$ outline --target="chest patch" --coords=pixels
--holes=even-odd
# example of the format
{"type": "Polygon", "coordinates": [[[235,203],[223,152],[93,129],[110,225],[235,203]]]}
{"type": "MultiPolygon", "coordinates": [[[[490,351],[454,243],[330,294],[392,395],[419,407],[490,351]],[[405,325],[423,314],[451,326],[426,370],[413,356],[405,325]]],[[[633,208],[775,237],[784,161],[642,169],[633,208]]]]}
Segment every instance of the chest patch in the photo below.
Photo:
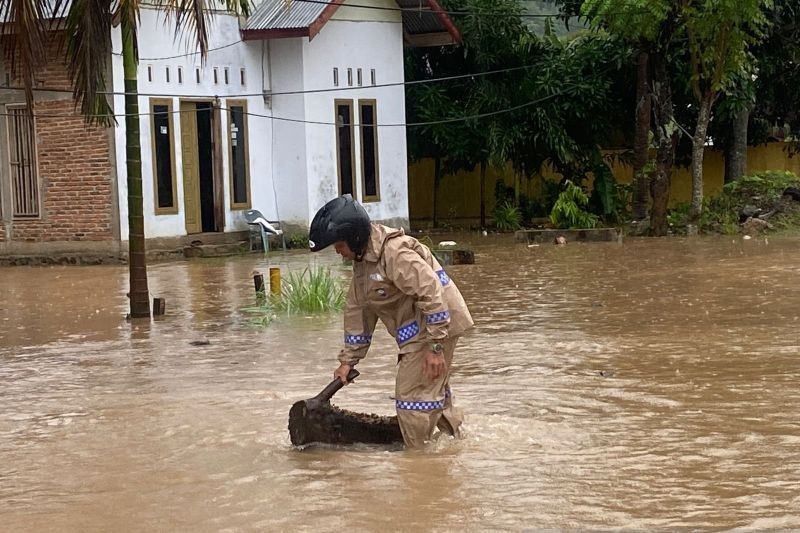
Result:
{"type": "Polygon", "coordinates": [[[376,272],[369,275],[369,277],[371,280],[379,282],[384,281],[384,278],[380,274],[376,272]]]}

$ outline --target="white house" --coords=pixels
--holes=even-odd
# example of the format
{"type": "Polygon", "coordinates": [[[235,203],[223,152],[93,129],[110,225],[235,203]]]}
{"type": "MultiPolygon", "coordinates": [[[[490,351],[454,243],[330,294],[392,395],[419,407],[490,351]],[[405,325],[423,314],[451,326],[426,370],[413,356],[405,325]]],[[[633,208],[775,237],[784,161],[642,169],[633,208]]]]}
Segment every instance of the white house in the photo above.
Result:
{"type": "MultiPolygon", "coordinates": [[[[160,10],[142,9],[139,49],[139,107],[152,113],[140,118],[146,237],[187,239],[196,234],[242,231],[247,228],[242,211],[252,208],[296,231],[305,230],[317,209],[334,196],[350,193],[364,204],[372,218],[405,227],[409,225],[403,57],[404,46],[433,46],[458,42],[460,35],[435,0],[390,0],[290,0],[263,0],[246,20],[217,12],[210,32],[209,53],[204,64],[187,41],[175,41],[174,30],[160,10]],[[415,7],[414,12],[400,11],[401,7],[415,7]]],[[[120,231],[120,240],[128,240],[125,124],[121,119],[114,135],[120,231]]],[[[114,92],[124,93],[122,56],[114,55],[112,62],[114,92]]],[[[115,113],[124,114],[124,95],[114,96],[115,113]]],[[[114,36],[115,50],[121,50],[119,30],[114,36]]]]}

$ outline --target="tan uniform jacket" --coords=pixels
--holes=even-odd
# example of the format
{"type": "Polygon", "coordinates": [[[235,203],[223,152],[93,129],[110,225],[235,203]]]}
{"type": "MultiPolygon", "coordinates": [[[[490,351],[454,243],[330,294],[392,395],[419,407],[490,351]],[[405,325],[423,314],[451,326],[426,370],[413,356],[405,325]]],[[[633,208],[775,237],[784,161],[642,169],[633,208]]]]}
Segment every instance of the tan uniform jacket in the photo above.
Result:
{"type": "Polygon", "coordinates": [[[344,320],[345,346],[338,357],[341,363],[355,364],[367,354],[378,318],[383,322],[387,330],[397,341],[400,354],[412,353],[420,350],[433,341],[460,335],[473,326],[473,321],[461,293],[428,248],[412,237],[405,235],[404,231],[373,223],[369,244],[362,260],[353,263],[353,279],[347,296],[344,320]]]}

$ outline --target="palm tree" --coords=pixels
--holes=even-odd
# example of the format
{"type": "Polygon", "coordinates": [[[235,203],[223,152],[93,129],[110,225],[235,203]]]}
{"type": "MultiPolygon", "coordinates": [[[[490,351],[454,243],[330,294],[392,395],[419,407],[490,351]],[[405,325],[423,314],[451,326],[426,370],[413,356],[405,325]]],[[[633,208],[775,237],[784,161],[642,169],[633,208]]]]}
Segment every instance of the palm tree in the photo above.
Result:
{"type": "MultiPolygon", "coordinates": [[[[5,21],[6,29],[1,36],[7,56],[12,59],[12,70],[18,72],[23,82],[29,110],[35,115],[33,94],[35,77],[46,64],[45,45],[48,32],[62,28],[55,22],[64,19],[65,53],[74,95],[87,122],[105,126],[117,124],[107,93],[109,89],[107,61],[112,52],[111,32],[113,26],[119,25],[122,32],[125,98],[126,149],[127,158],[130,292],[130,317],[150,317],[150,309],[146,266],[137,80],[138,60],[137,32],[142,0],[0,0],[0,21],[5,21]]],[[[176,34],[187,32],[193,35],[203,60],[208,50],[208,27],[213,7],[223,7],[232,13],[249,15],[249,0],[152,0],[147,4],[159,7],[175,20],[176,34]]]]}

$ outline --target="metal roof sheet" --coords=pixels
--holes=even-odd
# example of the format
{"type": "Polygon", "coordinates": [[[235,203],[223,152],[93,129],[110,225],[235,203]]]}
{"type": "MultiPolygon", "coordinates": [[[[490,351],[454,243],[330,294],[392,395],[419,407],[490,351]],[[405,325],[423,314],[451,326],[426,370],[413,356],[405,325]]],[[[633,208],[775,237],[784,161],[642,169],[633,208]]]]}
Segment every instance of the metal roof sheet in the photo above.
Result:
{"type": "MultiPolygon", "coordinates": [[[[311,0],[263,0],[260,4],[246,21],[243,28],[243,32],[251,32],[279,30],[296,30],[308,28],[322,16],[330,1],[311,0]]],[[[404,30],[409,35],[439,34],[453,32],[454,39],[458,40],[457,30],[453,29],[438,15],[431,10],[431,6],[441,9],[436,2],[429,0],[396,0],[396,4],[403,9],[402,18],[404,30]]],[[[359,0],[358,3],[369,4],[368,0],[359,0]]],[[[347,7],[346,1],[341,7],[347,7]]]]}
{"type": "Polygon", "coordinates": [[[246,21],[243,30],[295,29],[308,27],[321,15],[327,4],[297,1],[289,2],[285,0],[264,0],[246,21]]]}

